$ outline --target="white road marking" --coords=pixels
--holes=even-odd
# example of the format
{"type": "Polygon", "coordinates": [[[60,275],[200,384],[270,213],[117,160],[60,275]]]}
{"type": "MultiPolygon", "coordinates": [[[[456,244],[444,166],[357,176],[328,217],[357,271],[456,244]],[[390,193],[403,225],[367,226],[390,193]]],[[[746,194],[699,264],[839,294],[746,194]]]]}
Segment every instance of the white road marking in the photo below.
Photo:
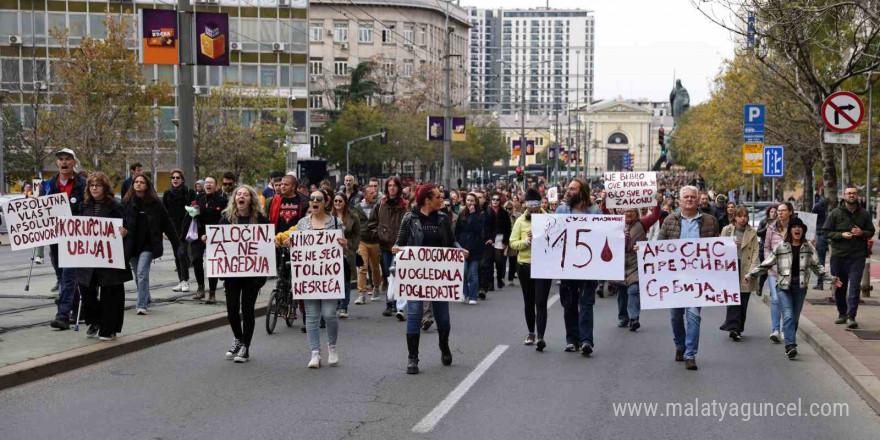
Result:
{"type": "Polygon", "coordinates": [[[547,304],[548,309],[549,308],[552,307],[555,303],[555,302],[559,300],[559,294],[557,294],[552,297],[549,300],[547,304]]]}
{"type": "Polygon", "coordinates": [[[429,413],[418,423],[411,430],[416,433],[429,433],[452,408],[469,390],[476,382],[510,346],[506,345],[498,345],[492,350],[458,386],[454,389],[429,413]]]}

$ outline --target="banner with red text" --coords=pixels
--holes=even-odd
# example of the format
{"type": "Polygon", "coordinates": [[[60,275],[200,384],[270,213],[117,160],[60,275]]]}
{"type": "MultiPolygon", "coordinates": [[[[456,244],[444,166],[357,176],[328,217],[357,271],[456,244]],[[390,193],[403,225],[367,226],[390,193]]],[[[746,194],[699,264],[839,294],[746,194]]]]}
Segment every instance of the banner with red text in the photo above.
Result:
{"type": "Polygon", "coordinates": [[[740,276],[738,268],[737,248],[733,237],[718,237],[716,238],[689,239],[640,242],[637,252],[641,309],[661,309],[691,307],[740,305],[740,276]]]}
{"type": "Polygon", "coordinates": [[[350,281],[344,279],[344,262],[343,249],[337,241],[343,237],[343,232],[339,230],[330,230],[310,231],[295,231],[290,234],[291,281],[293,299],[343,299],[345,295],[344,290],[344,283],[350,281]]]}
{"type": "Polygon", "coordinates": [[[624,220],[623,216],[570,214],[543,214],[532,216],[531,228],[532,234],[532,278],[545,279],[588,280],[624,280],[625,251],[624,220]]]}
{"type": "Polygon", "coordinates": [[[123,239],[119,231],[123,223],[122,219],[98,217],[59,217],[57,221],[56,230],[60,239],[58,244],[59,256],[58,266],[64,268],[102,268],[125,269],[125,261],[123,239]]]}
{"type": "Polygon", "coordinates": [[[398,287],[399,297],[404,299],[422,301],[442,301],[453,302],[462,300],[464,293],[464,279],[465,259],[464,250],[456,248],[422,247],[403,247],[395,257],[395,279],[398,287]]]}
{"type": "Polygon", "coordinates": [[[276,276],[276,257],[274,240],[275,234],[275,225],[269,224],[245,224],[241,225],[206,225],[206,232],[206,277],[211,278],[262,277],[276,276]]]}
{"type": "Polygon", "coordinates": [[[657,205],[656,195],[657,189],[656,172],[604,172],[604,188],[606,192],[605,204],[607,208],[629,208],[652,207],[657,205]]]}
{"type": "Polygon", "coordinates": [[[67,193],[62,193],[32,198],[17,199],[8,201],[3,207],[3,220],[6,224],[12,251],[26,249],[59,243],[60,239],[56,229],[56,224],[59,217],[71,217],[71,210],[67,193]]]}

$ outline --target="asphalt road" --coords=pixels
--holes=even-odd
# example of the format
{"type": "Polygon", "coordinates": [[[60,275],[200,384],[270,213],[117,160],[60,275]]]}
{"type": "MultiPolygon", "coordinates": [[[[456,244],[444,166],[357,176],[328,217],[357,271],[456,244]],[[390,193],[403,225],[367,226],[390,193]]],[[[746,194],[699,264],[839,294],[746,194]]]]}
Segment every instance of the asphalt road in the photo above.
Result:
{"type": "Polygon", "coordinates": [[[222,358],[232,335],[227,328],[213,330],[0,393],[0,427],[4,440],[44,438],[223,439],[229,438],[358,439],[425,438],[429,439],[644,438],[814,438],[875,439],[880,429],[880,417],[804,342],[797,362],[785,359],[782,346],[769,342],[769,308],[755,300],[752,305],[743,343],[734,343],[720,330],[722,308],[704,308],[700,353],[697,357],[700,370],[692,373],[675,361],[667,311],[646,311],[642,318],[643,328],[637,334],[616,327],[615,298],[597,300],[596,351],[591,359],[563,351],[562,309],[557,301],[551,308],[545,353],[520,345],[526,334],[519,287],[508,287],[477,306],[451,305],[454,365],[441,367],[435,330],[422,335],[422,375],[405,375],[406,350],[403,322],[380,316],[380,303],[351,307],[352,318],[341,323],[339,346],[342,364],[338,368],[306,369],[309,356],[304,333],[282,326],[268,337],[259,320],[249,364],[235,364],[222,358]],[[613,404],[632,402],[659,403],[692,403],[697,399],[702,403],[801,402],[805,412],[811,403],[846,403],[848,415],[832,417],[737,417],[714,415],[687,417],[616,417],[613,404]],[[412,430],[464,381],[473,385],[423,434],[412,430]],[[472,372],[491,353],[501,355],[475,381],[472,372]]]}

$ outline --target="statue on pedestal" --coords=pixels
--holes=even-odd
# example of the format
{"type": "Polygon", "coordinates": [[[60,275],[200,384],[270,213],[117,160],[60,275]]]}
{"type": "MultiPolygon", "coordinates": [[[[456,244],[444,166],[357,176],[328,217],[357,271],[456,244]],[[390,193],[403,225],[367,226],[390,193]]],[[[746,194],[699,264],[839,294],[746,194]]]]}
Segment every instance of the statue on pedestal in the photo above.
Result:
{"type": "Polygon", "coordinates": [[[682,86],[680,78],[676,83],[670,94],[670,102],[671,114],[675,121],[674,125],[676,125],[679,119],[689,108],[690,104],[689,95],[686,89],[682,86]]]}

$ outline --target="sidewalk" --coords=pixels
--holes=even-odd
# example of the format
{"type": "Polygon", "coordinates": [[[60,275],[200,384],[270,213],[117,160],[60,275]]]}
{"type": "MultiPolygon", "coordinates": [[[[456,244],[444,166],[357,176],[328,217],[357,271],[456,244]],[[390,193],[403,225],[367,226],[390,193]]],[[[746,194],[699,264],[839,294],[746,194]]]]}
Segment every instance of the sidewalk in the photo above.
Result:
{"type": "MultiPolygon", "coordinates": [[[[809,289],[799,323],[799,337],[810,344],[876,411],[880,414],[880,258],[874,257],[872,261],[871,297],[863,298],[858,309],[857,321],[860,327],[855,330],[848,330],[845,325],[834,324],[834,320],[838,317],[837,309],[833,300],[833,290],[826,281],[824,290],[809,289]]],[[[769,291],[765,288],[762,298],[769,308],[770,300],[769,291]]],[[[811,286],[816,283],[811,279],[811,286]]]]}

